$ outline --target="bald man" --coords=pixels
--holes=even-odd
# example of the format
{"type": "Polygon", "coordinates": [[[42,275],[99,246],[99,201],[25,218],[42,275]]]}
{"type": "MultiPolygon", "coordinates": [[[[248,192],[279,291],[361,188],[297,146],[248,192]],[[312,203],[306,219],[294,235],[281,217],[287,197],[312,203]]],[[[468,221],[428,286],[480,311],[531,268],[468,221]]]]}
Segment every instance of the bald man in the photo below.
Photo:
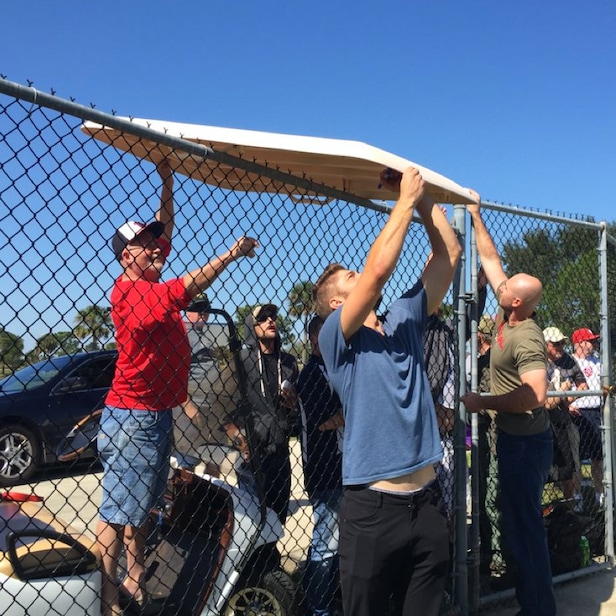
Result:
{"type": "Polygon", "coordinates": [[[489,282],[496,294],[499,309],[492,338],[490,362],[491,394],[485,397],[473,392],[463,395],[462,400],[469,412],[496,411],[498,469],[500,482],[503,535],[517,568],[516,596],[524,616],[553,616],[556,612],[546,534],[542,516],[542,494],[552,462],[553,448],[549,417],[544,407],[547,397],[547,366],[545,342],[542,331],[534,319],[534,312],[542,294],[542,283],[537,277],[522,273],[507,277],[492,239],[481,217],[479,195],[474,193],[478,203],[467,206],[475,231],[478,254],[489,282]]]}

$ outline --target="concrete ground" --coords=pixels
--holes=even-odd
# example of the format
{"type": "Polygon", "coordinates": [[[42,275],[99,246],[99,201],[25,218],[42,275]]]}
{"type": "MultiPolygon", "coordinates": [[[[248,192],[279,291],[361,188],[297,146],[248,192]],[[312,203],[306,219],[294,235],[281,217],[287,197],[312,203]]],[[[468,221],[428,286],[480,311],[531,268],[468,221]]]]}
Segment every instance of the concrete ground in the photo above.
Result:
{"type": "MultiPolygon", "coordinates": [[[[79,532],[82,532],[93,539],[98,518],[98,505],[100,501],[100,488],[101,472],[96,472],[44,480],[14,488],[18,492],[32,492],[44,498],[46,507],[79,532]]],[[[312,511],[302,485],[303,479],[301,473],[293,475],[290,513],[285,526],[285,534],[278,544],[286,569],[290,572],[294,571],[299,563],[304,560],[312,532],[312,511]]],[[[208,453],[208,457],[216,462],[221,471],[221,476],[234,486],[236,482],[234,468],[236,457],[225,456],[219,448],[212,448],[208,453]]],[[[301,470],[300,451],[299,443],[295,441],[291,448],[292,468],[301,470]]],[[[197,466],[196,473],[201,470],[197,466]]]]}
{"type": "MultiPolygon", "coordinates": [[[[583,577],[556,585],[555,590],[558,616],[616,616],[616,569],[599,571],[583,577]]],[[[481,616],[514,616],[520,610],[514,599],[509,601],[484,607],[479,612],[481,616]]]]}
{"type": "MultiPolygon", "coordinates": [[[[79,531],[93,539],[97,521],[97,509],[100,498],[100,473],[87,473],[68,477],[60,476],[50,479],[43,479],[35,483],[14,488],[18,492],[33,492],[45,498],[45,506],[79,531]]],[[[555,588],[559,616],[616,616],[616,570],[598,570],[592,574],[559,584],[555,588]]],[[[285,529],[285,535],[279,543],[285,569],[292,573],[304,559],[312,531],[311,509],[302,485],[301,473],[293,477],[292,497],[289,516],[285,529]]],[[[516,601],[510,598],[480,608],[480,616],[514,616],[519,610],[516,601]]],[[[234,482],[233,461],[219,460],[223,473],[230,482],[234,482]]],[[[293,469],[301,469],[299,444],[294,442],[291,449],[293,469]]]]}

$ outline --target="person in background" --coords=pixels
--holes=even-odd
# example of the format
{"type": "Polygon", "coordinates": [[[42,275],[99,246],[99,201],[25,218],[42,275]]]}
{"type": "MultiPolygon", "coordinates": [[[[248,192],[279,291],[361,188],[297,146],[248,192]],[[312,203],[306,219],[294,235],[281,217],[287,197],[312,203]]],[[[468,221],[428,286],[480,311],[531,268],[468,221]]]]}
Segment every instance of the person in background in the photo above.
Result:
{"type": "Polygon", "coordinates": [[[259,495],[257,471],[261,474],[266,505],[275,511],[282,524],[286,522],[291,488],[291,473],[288,440],[297,424],[296,393],[295,386],[298,374],[296,359],[282,350],[277,323],[278,307],[273,304],[256,305],[245,321],[245,347],[240,355],[246,378],[246,399],[242,400],[239,378],[231,364],[222,373],[214,388],[212,410],[217,417],[222,416],[224,430],[231,443],[239,450],[242,459],[237,470],[239,485],[257,499],[259,495]]]}
{"type": "Polygon", "coordinates": [[[115,326],[118,357],[114,378],[102,413],[97,441],[99,457],[103,465],[102,494],[96,540],[102,556],[102,609],[105,616],[115,616],[121,613],[120,601],[143,608],[148,600],[145,583],[145,526],[150,510],[163,495],[167,482],[173,437],[172,408],[185,402],[190,361],[190,347],[180,312],[187,307],[195,296],[211,285],[225,268],[241,257],[254,256],[258,241],[242,236],[230,249],[203,266],[176,279],[160,282],[162,271],[171,248],[171,239],[174,223],[173,198],[173,175],[167,162],[163,161],[156,167],[163,183],[160,206],[155,221],[148,224],[130,221],[118,228],[111,243],[114,254],[123,269],[115,283],[111,295],[111,315],[115,326]],[[126,577],[117,587],[118,559],[123,544],[126,552],[126,577]]]}
{"type": "MultiPolygon", "coordinates": [[[[545,408],[549,410],[550,418],[554,432],[554,462],[552,474],[552,480],[561,481],[563,496],[567,499],[574,499],[574,510],[580,513],[583,509],[583,500],[580,491],[581,476],[579,451],[580,447],[580,438],[578,429],[572,420],[569,409],[569,405],[573,398],[551,396],[546,400],[545,408]]],[[[586,389],[586,380],[577,363],[564,349],[567,339],[558,327],[551,326],[544,329],[543,333],[547,350],[549,391],[569,391],[573,388],[580,389],[586,389]]]]}
{"type": "MultiPolygon", "coordinates": [[[[492,466],[496,459],[496,429],[494,423],[494,413],[483,411],[478,414],[478,474],[472,478],[478,481],[478,496],[480,505],[479,518],[480,552],[480,574],[491,574],[494,554],[493,544],[494,538],[493,520],[499,520],[496,511],[496,496],[498,489],[497,477],[492,471],[492,466]]],[[[490,393],[490,348],[494,327],[494,319],[485,313],[480,318],[477,327],[477,370],[478,392],[483,393],[490,393]]],[[[470,354],[467,359],[467,382],[470,388],[471,375],[470,354]]]]}
{"type": "MultiPolygon", "coordinates": [[[[429,317],[424,332],[424,359],[431,392],[437,415],[440,439],[443,450],[443,458],[436,466],[436,472],[450,522],[453,523],[454,487],[454,435],[456,411],[456,404],[457,342],[453,318],[444,316],[443,306],[439,306],[429,317]]],[[[478,286],[477,308],[480,313],[485,306],[487,281],[481,268],[478,273],[478,286]]],[[[466,312],[466,331],[469,338],[472,306],[469,302],[466,312]]]]}
{"type": "Polygon", "coordinates": [[[312,353],[298,380],[298,395],[300,402],[302,456],[305,488],[312,506],[314,522],[312,540],[303,580],[308,604],[314,616],[330,616],[333,612],[334,595],[339,583],[338,572],[339,511],[342,494],[341,456],[339,451],[337,430],[342,427],[344,422],[340,400],[329,382],[319,347],[318,338],[324,321],[318,316],[314,316],[307,327],[312,353]]]}
{"type": "Polygon", "coordinates": [[[224,440],[220,421],[211,411],[210,403],[212,383],[217,379],[217,363],[212,346],[213,340],[207,324],[209,318],[210,302],[205,294],[198,294],[186,310],[184,321],[191,350],[191,359],[186,402],[173,409],[175,454],[179,468],[192,470],[201,458],[200,446],[216,443],[222,444],[224,440]]]}
{"type": "MultiPolygon", "coordinates": [[[[502,518],[499,506],[499,485],[497,467],[497,428],[495,422],[495,412],[488,410],[478,412],[478,473],[480,509],[479,513],[480,559],[479,567],[481,575],[492,575],[498,571],[500,577],[491,577],[490,587],[497,592],[512,587],[516,584],[516,564],[508,549],[506,541],[502,540],[502,518]]],[[[485,314],[480,318],[477,328],[477,350],[478,392],[483,393],[490,393],[490,350],[496,321],[489,315],[485,314]]],[[[467,362],[467,379],[470,390],[471,375],[470,366],[467,362]]]]}
{"type": "MultiPolygon", "coordinates": [[[[577,397],[569,404],[569,410],[580,435],[580,458],[584,460],[591,459],[591,473],[595,491],[595,501],[598,506],[603,506],[604,502],[603,483],[603,452],[601,432],[602,420],[602,396],[591,396],[577,397]]],[[[573,357],[578,364],[586,380],[587,388],[593,391],[601,391],[601,362],[596,353],[596,345],[600,337],[587,328],[580,328],[573,332],[571,338],[574,348],[573,357]]]]}
{"type": "Polygon", "coordinates": [[[440,440],[443,451],[443,457],[435,466],[437,478],[449,520],[452,521],[454,494],[454,439],[455,417],[455,378],[456,368],[454,330],[451,320],[443,318],[443,311],[440,305],[429,317],[424,332],[424,359],[432,396],[437,416],[440,440]]]}

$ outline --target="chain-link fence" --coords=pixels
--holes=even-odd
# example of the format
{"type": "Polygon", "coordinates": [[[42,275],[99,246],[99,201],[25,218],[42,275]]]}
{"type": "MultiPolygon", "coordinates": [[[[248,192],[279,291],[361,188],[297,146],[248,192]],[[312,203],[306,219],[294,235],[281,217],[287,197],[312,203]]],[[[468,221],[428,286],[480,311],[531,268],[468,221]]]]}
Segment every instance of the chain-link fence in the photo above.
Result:
{"type": "MultiPolygon", "coordinates": [[[[509,273],[524,272],[537,276],[545,284],[542,298],[537,308],[536,319],[544,331],[548,360],[548,403],[554,441],[554,461],[543,499],[552,570],[557,582],[584,573],[613,559],[613,523],[611,482],[613,427],[612,403],[609,391],[612,375],[611,341],[614,335],[608,316],[615,307],[609,279],[613,272],[613,243],[604,225],[581,220],[572,220],[537,212],[521,212],[516,208],[495,206],[483,214],[509,273]]],[[[472,489],[471,578],[475,605],[481,592],[484,602],[512,596],[516,579],[515,568],[506,539],[501,532],[496,446],[498,436],[493,417],[480,415],[472,421],[471,478],[477,477],[472,489]]],[[[492,295],[486,307],[479,311],[475,333],[478,361],[467,374],[467,380],[480,391],[489,391],[489,376],[483,370],[484,354],[496,332],[491,330],[497,306],[492,295]]],[[[481,287],[482,277],[480,272],[474,282],[481,287]]]]}
{"type": "MultiPolygon", "coordinates": [[[[326,415],[313,417],[282,390],[283,381],[309,383],[311,287],[327,264],[335,262],[360,270],[370,246],[383,224],[388,208],[208,148],[5,81],[0,81],[0,206],[2,322],[1,326],[0,485],[11,488],[0,503],[2,600],[18,613],[99,614],[103,604],[162,614],[307,614],[324,601],[340,611],[335,548],[342,422],[329,388],[314,406],[326,415]],[[124,243],[115,255],[109,241],[125,221],[152,221],[156,212],[170,212],[165,187],[173,193],[174,225],[164,279],[171,280],[199,270],[245,235],[259,238],[255,257],[235,261],[192,303],[169,287],[168,301],[181,308],[190,343],[189,401],[174,408],[174,443],[158,443],[158,453],[173,449],[165,497],[146,513],[145,536],[123,536],[117,511],[147,503],[146,473],[168,461],[146,462],[134,438],[125,437],[132,417],[119,425],[101,412],[113,378],[118,344],[130,346],[137,362],[155,340],[167,381],[155,385],[161,398],[170,387],[184,350],[171,336],[178,323],[166,322],[163,330],[126,337],[130,317],[110,307],[110,293],[122,271],[124,243]],[[115,455],[102,448],[109,465],[133,467],[138,476],[131,494],[104,477],[96,451],[117,438],[115,455]],[[279,332],[273,363],[253,339],[258,327],[279,332]],[[95,124],[115,128],[118,148],[97,140],[95,124]],[[327,470],[313,484],[303,471],[312,463],[327,470]],[[171,178],[160,162],[177,151],[171,178]],[[198,180],[186,174],[204,160],[198,180]],[[330,457],[319,461],[313,441],[330,457]]],[[[501,537],[493,428],[490,416],[465,421],[458,394],[467,386],[482,387],[479,363],[468,359],[482,354],[481,338],[497,308],[493,295],[482,296],[469,240],[466,259],[436,321],[449,347],[432,380],[445,456],[437,471],[451,521],[453,557],[446,609],[474,613],[482,602],[508,598],[515,578],[501,537]]],[[[601,334],[601,387],[609,387],[611,370],[608,315],[613,305],[613,245],[603,226],[490,205],[484,215],[509,272],[524,271],[540,276],[546,288],[537,314],[542,327],[556,326],[567,336],[565,349],[574,352],[572,331],[585,327],[601,334]]],[[[553,562],[555,574],[590,570],[613,557],[611,461],[611,397],[592,388],[583,393],[553,392],[554,407],[562,411],[560,463],[545,491],[546,521],[553,536],[575,542],[576,556],[568,563],[553,562]],[[579,527],[575,533],[558,529],[548,506],[564,502],[579,527]],[[581,422],[569,410],[585,398],[593,421],[581,422]],[[586,546],[588,542],[589,559],[577,552],[586,546]]],[[[420,224],[413,224],[399,266],[386,288],[383,308],[417,280],[429,255],[429,243],[420,224]]],[[[158,244],[140,246],[151,267],[159,267],[158,244]]],[[[464,207],[449,210],[463,239],[466,234],[464,207]]],[[[300,398],[314,398],[314,390],[304,385],[300,398]]]]}

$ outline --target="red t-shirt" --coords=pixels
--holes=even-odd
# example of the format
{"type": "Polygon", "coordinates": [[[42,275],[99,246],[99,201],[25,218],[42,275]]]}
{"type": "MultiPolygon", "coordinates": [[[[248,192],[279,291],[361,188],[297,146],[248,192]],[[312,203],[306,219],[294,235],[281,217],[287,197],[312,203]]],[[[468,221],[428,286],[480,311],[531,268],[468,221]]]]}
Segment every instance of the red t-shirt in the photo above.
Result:
{"type": "Polygon", "coordinates": [[[120,278],[115,283],[111,296],[111,314],[116,330],[116,341],[119,355],[111,389],[106,399],[106,404],[120,408],[158,411],[175,407],[187,399],[187,385],[191,354],[190,346],[180,312],[188,306],[192,298],[187,294],[183,279],[176,279],[163,283],[152,283],[145,280],[125,281],[120,278]]]}

